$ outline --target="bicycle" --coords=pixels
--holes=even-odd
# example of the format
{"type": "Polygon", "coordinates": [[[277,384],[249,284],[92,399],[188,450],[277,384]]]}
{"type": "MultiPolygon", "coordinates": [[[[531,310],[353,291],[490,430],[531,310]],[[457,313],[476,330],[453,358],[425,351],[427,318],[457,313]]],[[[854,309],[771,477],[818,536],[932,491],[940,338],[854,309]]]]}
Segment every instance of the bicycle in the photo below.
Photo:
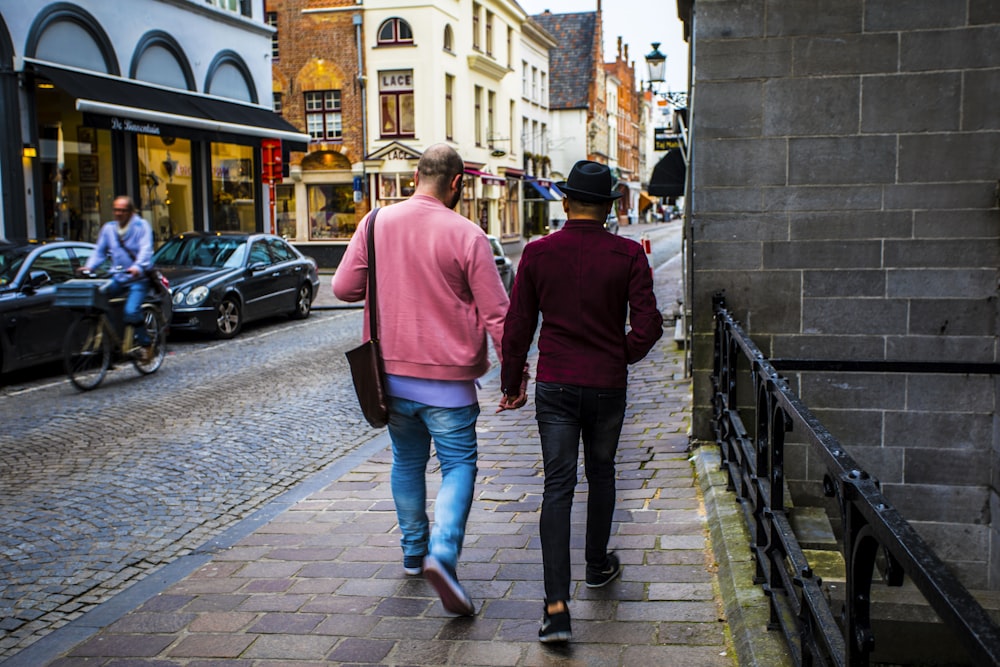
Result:
{"type": "Polygon", "coordinates": [[[64,345],[64,368],[71,383],[81,391],[91,390],[100,385],[115,361],[130,359],[139,374],[146,375],[156,372],[162,364],[166,355],[166,323],[163,311],[156,303],[148,300],[142,304],[143,326],[151,342],[149,354],[135,342],[134,327],[123,322],[125,297],[109,298],[106,291],[112,280],[85,274],[85,278],[69,280],[57,286],[55,305],[80,311],[81,315],[68,329],[64,345]]]}

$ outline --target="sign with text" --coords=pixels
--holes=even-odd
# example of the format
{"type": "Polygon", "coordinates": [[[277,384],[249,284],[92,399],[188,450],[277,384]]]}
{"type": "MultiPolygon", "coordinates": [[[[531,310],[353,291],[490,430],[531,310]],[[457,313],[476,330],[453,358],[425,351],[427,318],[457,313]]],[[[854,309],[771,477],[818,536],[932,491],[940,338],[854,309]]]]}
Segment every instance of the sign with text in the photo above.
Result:
{"type": "Polygon", "coordinates": [[[672,128],[660,127],[654,128],[654,151],[666,151],[680,146],[680,136],[672,133],[672,128]]]}

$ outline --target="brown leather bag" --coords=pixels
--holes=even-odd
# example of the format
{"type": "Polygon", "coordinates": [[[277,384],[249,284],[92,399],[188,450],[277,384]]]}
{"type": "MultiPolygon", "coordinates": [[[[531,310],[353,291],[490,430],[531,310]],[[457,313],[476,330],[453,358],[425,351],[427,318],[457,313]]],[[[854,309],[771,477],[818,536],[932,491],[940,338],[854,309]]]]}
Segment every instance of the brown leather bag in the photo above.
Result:
{"type": "Polygon", "coordinates": [[[386,426],[389,420],[385,374],[378,333],[376,276],[375,267],[374,224],[378,209],[374,209],[369,217],[367,225],[367,250],[368,256],[367,293],[369,316],[369,340],[346,353],[355,389],[363,414],[371,426],[378,428],[386,426]]]}

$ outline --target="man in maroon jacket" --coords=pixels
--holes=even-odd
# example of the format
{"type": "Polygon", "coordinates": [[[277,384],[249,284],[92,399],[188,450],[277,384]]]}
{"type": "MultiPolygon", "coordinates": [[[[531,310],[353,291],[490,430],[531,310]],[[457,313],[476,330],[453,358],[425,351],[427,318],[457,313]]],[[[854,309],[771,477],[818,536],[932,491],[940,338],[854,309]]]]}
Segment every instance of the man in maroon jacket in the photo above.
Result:
{"type": "Polygon", "coordinates": [[[575,488],[579,445],[582,436],[586,476],[589,484],[586,537],[586,585],[591,588],[605,587],[622,573],[618,556],[607,550],[616,498],[615,458],[626,406],[627,366],[642,359],[662,335],[662,317],[656,305],[650,268],[642,247],[635,241],[608,233],[602,226],[618,196],[608,166],[581,160],[557,186],[566,195],[563,204],[568,220],[560,230],[525,246],[519,264],[502,338],[502,397],[498,410],[516,409],[523,401],[522,379],[526,360],[541,313],[535,401],[545,476],[540,525],[545,591],[545,608],[539,638],[544,643],[570,640],[570,512],[575,488]]]}

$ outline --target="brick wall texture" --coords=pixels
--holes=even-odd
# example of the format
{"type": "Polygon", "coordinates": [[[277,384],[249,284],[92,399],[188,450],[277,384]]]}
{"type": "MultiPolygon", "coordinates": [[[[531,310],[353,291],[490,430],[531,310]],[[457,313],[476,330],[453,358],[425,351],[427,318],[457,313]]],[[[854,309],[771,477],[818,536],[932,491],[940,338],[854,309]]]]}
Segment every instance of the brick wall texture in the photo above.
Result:
{"type": "MultiPolygon", "coordinates": [[[[789,358],[977,362],[998,362],[998,269],[1000,242],[1000,4],[993,0],[697,0],[693,25],[695,82],[692,93],[691,290],[694,321],[695,435],[711,439],[712,294],[719,290],[767,356],[789,358]]],[[[801,373],[789,379],[825,425],[882,484],[888,497],[970,587],[1000,589],[1000,542],[992,515],[998,511],[997,380],[992,375],[801,373]]],[[[788,463],[793,487],[808,495],[821,474],[803,446],[788,463]]]]}

